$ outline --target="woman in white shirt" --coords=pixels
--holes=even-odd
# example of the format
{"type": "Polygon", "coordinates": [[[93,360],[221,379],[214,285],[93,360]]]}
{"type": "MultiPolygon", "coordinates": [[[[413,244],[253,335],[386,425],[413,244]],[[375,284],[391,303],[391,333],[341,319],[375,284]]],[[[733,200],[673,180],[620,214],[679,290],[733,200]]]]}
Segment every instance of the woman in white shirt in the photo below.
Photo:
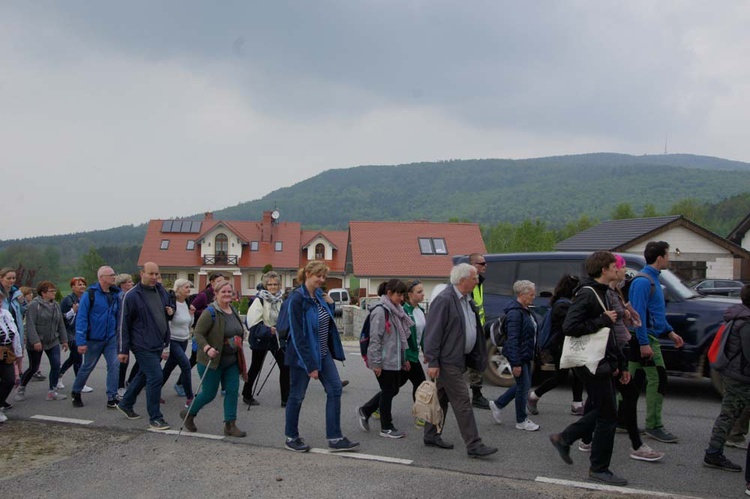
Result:
{"type": "Polygon", "coordinates": [[[172,306],[175,311],[169,323],[170,331],[170,353],[163,369],[163,385],[166,383],[175,367],[179,365],[181,370],[180,383],[184,389],[186,400],[186,407],[190,405],[193,398],[191,379],[191,366],[187,349],[190,338],[190,327],[193,321],[194,307],[188,305],[186,300],[190,294],[193,283],[185,279],[177,279],[173,286],[175,302],[172,306]]]}

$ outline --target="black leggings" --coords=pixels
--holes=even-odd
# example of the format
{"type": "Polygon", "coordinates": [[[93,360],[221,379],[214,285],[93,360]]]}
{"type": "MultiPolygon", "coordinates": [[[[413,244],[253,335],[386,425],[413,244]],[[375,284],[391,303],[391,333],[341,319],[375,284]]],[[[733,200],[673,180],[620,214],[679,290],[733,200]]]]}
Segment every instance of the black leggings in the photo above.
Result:
{"type": "Polygon", "coordinates": [[[426,380],[424,372],[419,362],[410,362],[411,366],[410,371],[402,370],[400,376],[400,387],[403,387],[407,381],[411,381],[412,385],[412,394],[413,400],[417,400],[415,398],[416,391],[420,384],[426,380]]]}
{"type": "Polygon", "coordinates": [[[537,397],[541,397],[549,391],[555,388],[561,383],[565,381],[569,375],[574,402],[583,402],[583,383],[573,369],[559,369],[559,360],[556,366],[557,370],[540,385],[533,390],[537,397]]]}
{"type": "Polygon", "coordinates": [[[3,405],[14,387],[15,379],[15,375],[14,364],[7,364],[4,360],[0,360],[0,406],[3,405]]]}
{"type": "Polygon", "coordinates": [[[369,417],[375,410],[379,410],[380,416],[381,429],[386,430],[394,428],[392,420],[392,400],[398,394],[401,383],[401,371],[396,371],[382,370],[380,376],[376,377],[381,390],[361,407],[365,416],[369,417]]]}
{"type": "MultiPolygon", "coordinates": [[[[243,398],[252,399],[254,396],[254,387],[255,381],[262,369],[266,354],[270,351],[263,349],[254,349],[252,352],[251,364],[248,370],[248,377],[247,381],[244,385],[242,393],[243,398]]],[[[280,372],[279,378],[281,401],[286,402],[289,396],[290,388],[290,374],[289,367],[284,364],[284,350],[276,350],[273,354],[280,372]]]]}
{"type": "Polygon", "coordinates": [[[72,366],[74,370],[74,374],[77,376],[79,370],[82,364],[83,359],[82,355],[78,353],[77,346],[75,340],[69,340],[68,344],[69,350],[69,355],[61,367],[60,376],[61,378],[68,369],[72,366]]]}

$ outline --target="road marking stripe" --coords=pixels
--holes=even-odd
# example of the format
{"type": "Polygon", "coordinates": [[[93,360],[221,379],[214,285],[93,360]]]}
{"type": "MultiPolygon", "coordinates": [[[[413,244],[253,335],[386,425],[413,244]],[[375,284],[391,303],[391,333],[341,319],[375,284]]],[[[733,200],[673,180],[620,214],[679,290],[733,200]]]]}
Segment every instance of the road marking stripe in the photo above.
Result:
{"type": "MultiPolygon", "coordinates": [[[[221,435],[206,434],[200,433],[192,433],[184,430],[179,434],[182,436],[201,438],[215,440],[223,440],[226,438],[221,435]]],[[[153,433],[171,435],[177,435],[180,431],[171,429],[167,430],[156,430],[149,427],[148,431],[153,433]]]]}
{"type": "Polygon", "coordinates": [[[376,461],[396,464],[409,465],[413,464],[413,460],[397,458],[382,456],[358,453],[359,452],[332,452],[328,449],[318,448],[311,448],[310,453],[326,454],[349,458],[365,460],[376,461]]]}
{"type": "Polygon", "coordinates": [[[90,425],[95,421],[89,420],[77,419],[61,417],[53,416],[39,415],[31,416],[31,419],[35,419],[67,423],[83,425],[90,425]]]}
{"type": "Polygon", "coordinates": [[[592,483],[550,478],[538,476],[534,481],[539,482],[594,490],[617,492],[624,494],[639,494],[651,496],[680,498],[691,499],[700,499],[693,496],[688,496],[677,494],[660,492],[648,490],[614,486],[592,483]]]}

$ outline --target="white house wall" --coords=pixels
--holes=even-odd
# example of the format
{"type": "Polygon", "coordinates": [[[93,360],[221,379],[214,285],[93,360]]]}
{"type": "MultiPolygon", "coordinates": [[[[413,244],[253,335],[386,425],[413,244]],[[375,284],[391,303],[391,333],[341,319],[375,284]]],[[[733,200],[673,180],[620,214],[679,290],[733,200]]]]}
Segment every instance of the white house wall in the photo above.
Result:
{"type": "Polygon", "coordinates": [[[325,249],[325,256],[324,260],[329,261],[333,260],[333,248],[330,242],[320,236],[310,243],[307,247],[307,256],[308,260],[315,260],[315,247],[319,244],[323,244],[325,249]]]}
{"type": "Polygon", "coordinates": [[[207,255],[212,255],[216,253],[215,248],[215,239],[218,234],[222,233],[226,235],[228,240],[228,256],[236,256],[239,262],[242,252],[242,246],[239,237],[226,227],[221,225],[204,234],[203,242],[200,246],[201,254],[201,258],[203,258],[207,255]]]}
{"type": "Polygon", "coordinates": [[[731,257],[724,258],[717,258],[713,261],[707,261],[706,278],[711,279],[734,279],[735,275],[735,265],[738,260],[731,257]]]}

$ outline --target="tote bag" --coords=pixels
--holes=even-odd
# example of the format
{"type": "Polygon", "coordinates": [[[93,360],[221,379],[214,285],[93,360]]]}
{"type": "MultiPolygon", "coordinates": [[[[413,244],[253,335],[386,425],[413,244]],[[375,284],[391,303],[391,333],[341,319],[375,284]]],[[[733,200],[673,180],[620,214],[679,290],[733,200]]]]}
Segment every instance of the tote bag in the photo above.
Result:
{"type": "MultiPolygon", "coordinates": [[[[560,363],[560,368],[568,368],[585,366],[592,374],[595,374],[598,364],[605,357],[606,348],[610,333],[610,327],[603,327],[593,334],[577,337],[565,336],[560,363]]],[[[587,286],[583,289],[589,289],[594,293],[602,308],[607,312],[607,309],[599,296],[592,287],[587,286]]]]}

